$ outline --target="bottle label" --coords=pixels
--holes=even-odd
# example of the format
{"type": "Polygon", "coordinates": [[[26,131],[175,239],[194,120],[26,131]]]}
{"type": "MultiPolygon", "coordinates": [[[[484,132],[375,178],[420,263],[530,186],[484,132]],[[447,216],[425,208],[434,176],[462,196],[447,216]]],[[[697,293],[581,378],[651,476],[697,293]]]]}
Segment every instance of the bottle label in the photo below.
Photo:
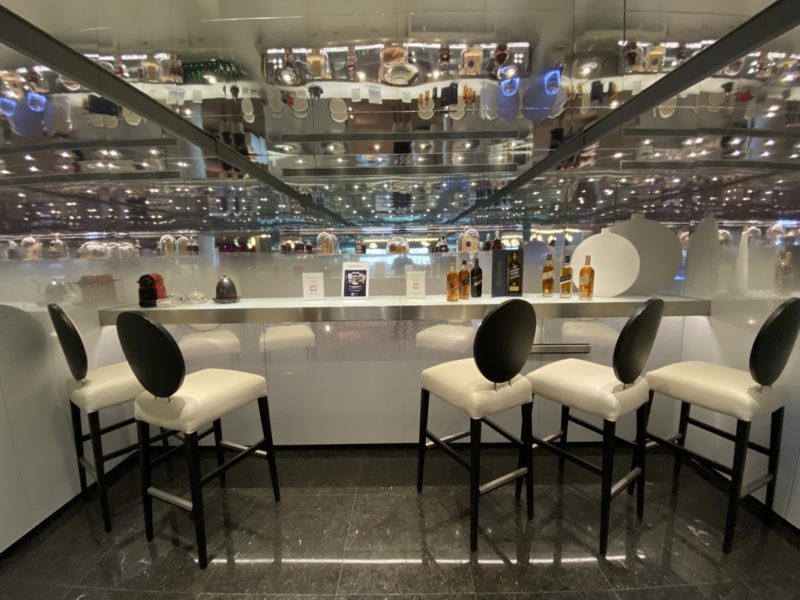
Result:
{"type": "Polygon", "coordinates": [[[448,280],[448,288],[451,290],[456,290],[458,286],[458,281],[457,277],[452,279],[448,280]]]}
{"type": "Polygon", "coordinates": [[[482,285],[482,275],[472,276],[472,286],[475,287],[482,285]]]}
{"type": "Polygon", "coordinates": [[[469,276],[468,276],[461,279],[461,286],[466,287],[468,287],[470,284],[470,280],[469,276]]]}
{"type": "Polygon", "coordinates": [[[593,282],[593,276],[591,275],[584,275],[580,277],[579,281],[581,286],[588,285],[593,282]]]}
{"type": "Polygon", "coordinates": [[[509,279],[514,279],[519,278],[520,274],[520,268],[517,266],[515,266],[509,269],[509,279]]]}
{"type": "Polygon", "coordinates": [[[570,273],[565,275],[561,275],[560,280],[560,284],[563,286],[568,283],[571,282],[572,277],[570,273]]]}
{"type": "Polygon", "coordinates": [[[542,279],[544,282],[551,281],[554,279],[554,275],[552,271],[547,271],[549,272],[543,272],[542,275],[542,279]]]}

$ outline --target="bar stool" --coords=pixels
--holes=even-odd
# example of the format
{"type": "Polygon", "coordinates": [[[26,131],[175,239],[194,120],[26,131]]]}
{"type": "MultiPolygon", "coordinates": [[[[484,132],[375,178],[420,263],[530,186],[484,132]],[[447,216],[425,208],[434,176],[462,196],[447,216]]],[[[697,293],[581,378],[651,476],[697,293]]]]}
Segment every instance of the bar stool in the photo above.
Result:
{"type": "Polygon", "coordinates": [[[99,414],[101,410],[131,402],[143,389],[126,362],[119,362],[88,370],[88,359],[84,344],[75,324],[59,305],[53,303],[46,306],[72,377],[68,382],[69,400],[74,444],[76,453],[81,493],[85,496],[87,489],[86,471],[90,472],[96,480],[103,521],[106,532],[111,532],[112,522],[107,490],[105,463],[113,459],[135,451],[136,445],[131,445],[107,454],[103,451],[102,436],[134,423],[131,417],[101,428],[99,414]],[[88,462],[84,455],[84,444],[87,440],[91,442],[94,464],[88,462]],[[87,414],[90,432],[83,435],[81,419],[81,409],[87,414]]]}
{"type": "Polygon", "coordinates": [[[281,350],[298,349],[308,349],[316,347],[316,337],[311,327],[305,324],[287,324],[273,326],[266,328],[259,338],[259,347],[261,352],[264,353],[281,350]]]}
{"type": "Polygon", "coordinates": [[[667,440],[649,433],[650,438],[676,451],[674,478],[678,478],[683,457],[689,457],[718,475],[730,476],[727,513],[724,532],[723,552],[727,554],[731,551],[740,500],[766,485],[766,506],[770,514],[773,509],[784,412],[785,396],[771,387],[782,373],[790,357],[800,329],[800,299],[794,298],[784,302],[765,321],[754,340],[749,357],[749,371],[701,361],[681,362],[648,372],[646,376],[652,390],[681,401],[678,433],[667,440]],[[720,464],[685,448],[687,432],[689,424],[734,442],[733,467],[720,464]],[[691,406],[698,406],[736,419],[736,433],[732,434],[690,416],[691,406]],[[768,473],[749,484],[743,485],[747,448],[768,456],[768,473]],[[768,448],[749,440],[752,419],[771,414],[770,442],[768,448]]]}
{"type": "Polygon", "coordinates": [[[613,355],[613,368],[579,359],[564,359],[546,365],[528,374],[534,396],[538,395],[562,405],[560,431],[543,439],[534,438],[535,444],[548,448],[559,455],[559,474],[563,476],[565,458],[601,476],[601,523],[599,553],[604,556],[607,549],[611,500],[627,486],[630,494],[637,487],[637,517],[643,517],[644,499],[646,431],[652,398],[646,378],[640,376],[651,351],[661,320],[664,304],[663,300],[651,299],[634,312],[618,336],[613,355]],[[632,469],[617,482],[613,484],[613,466],[617,419],[636,410],[636,436],[632,469]],[[569,422],[575,423],[603,436],[602,468],[566,451],[569,422]],[[603,429],[571,414],[572,408],[603,419],[603,429]],[[559,446],[552,444],[557,439],[559,446]]]}
{"type": "Polygon", "coordinates": [[[117,319],[118,332],[124,353],[135,375],[145,390],[135,398],[134,409],[138,432],[141,470],[141,488],[147,540],[153,540],[152,497],[192,513],[198,549],[198,562],[201,570],[207,567],[207,557],[202,487],[218,477],[224,482],[224,472],[252,453],[267,457],[275,501],[279,501],[280,497],[268,405],[266,379],[260,376],[235,370],[206,369],[186,375],[184,359],[176,342],[164,327],[141,312],[122,312],[117,319]],[[151,466],[148,439],[151,424],[183,434],[190,482],[191,502],[151,486],[151,466]],[[254,400],[258,402],[263,438],[249,447],[222,441],[221,417],[254,400]],[[214,433],[218,467],[204,476],[200,472],[199,439],[214,433]],[[238,450],[238,454],[225,462],[223,448],[238,450]],[[201,433],[201,428],[210,424],[211,428],[201,433]]]}
{"type": "Polygon", "coordinates": [[[425,455],[427,447],[437,446],[470,472],[470,550],[475,553],[477,546],[479,497],[512,481],[525,477],[527,513],[529,519],[533,517],[532,468],[532,416],[531,389],[527,379],[519,374],[528,359],[535,332],[536,321],[533,306],[524,300],[512,299],[497,306],[485,316],[475,335],[472,358],[447,362],[424,370],[421,375],[421,399],[418,456],[417,491],[422,492],[425,455]],[[484,485],[480,484],[481,427],[485,423],[519,448],[518,468],[484,485]],[[470,418],[470,431],[440,438],[427,429],[429,401],[431,393],[468,414],[470,418]],[[522,409],[522,433],[521,440],[485,417],[518,406],[522,409]],[[465,461],[452,449],[450,442],[470,437],[470,462],[465,461]]]}
{"type": "Polygon", "coordinates": [[[195,360],[223,355],[231,356],[237,361],[241,351],[241,343],[238,336],[232,331],[221,329],[216,329],[188,334],[180,338],[178,344],[185,360],[195,360]]]}

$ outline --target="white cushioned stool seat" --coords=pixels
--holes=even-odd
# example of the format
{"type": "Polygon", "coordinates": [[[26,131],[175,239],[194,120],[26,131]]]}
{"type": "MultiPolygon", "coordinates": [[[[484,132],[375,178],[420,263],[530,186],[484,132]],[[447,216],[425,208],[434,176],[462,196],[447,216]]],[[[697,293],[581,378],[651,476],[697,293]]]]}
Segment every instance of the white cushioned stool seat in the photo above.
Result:
{"type": "Polygon", "coordinates": [[[136,378],[127,362],[120,362],[88,370],[86,377],[81,381],[76,381],[72,378],[68,379],[69,399],[76,405],[89,413],[130,401],[143,391],[143,387],[136,378]]]}
{"type": "Polygon", "coordinates": [[[314,332],[308,325],[300,324],[294,325],[280,325],[267,328],[260,337],[259,345],[262,352],[269,352],[279,350],[302,348],[311,348],[316,346],[316,338],[314,332]]]}
{"type": "Polygon", "coordinates": [[[267,384],[264,377],[239,371],[220,369],[204,369],[186,376],[182,385],[170,399],[157,398],[148,392],[143,392],[135,398],[135,418],[153,425],[186,433],[196,432],[203,426],[248,403],[267,395],[267,384]]]}
{"type": "Polygon", "coordinates": [[[783,394],[771,388],[762,387],[754,381],[748,371],[701,361],[689,361],[670,365],[648,372],[646,377],[653,391],[745,421],[750,421],[758,416],[771,413],[785,404],[783,394]]]}
{"type": "Polygon", "coordinates": [[[531,386],[524,376],[518,375],[508,383],[495,384],[484,377],[477,368],[474,358],[469,358],[444,363],[424,370],[421,375],[421,387],[450,404],[466,412],[473,419],[480,419],[486,416],[531,402],[531,386]]]}
{"type": "Polygon", "coordinates": [[[612,367],[577,359],[564,359],[546,365],[528,374],[527,378],[531,384],[533,394],[555,401],[574,409],[586,412],[612,422],[645,404],[649,398],[649,387],[646,379],[642,377],[626,388],[617,378],[612,367]]]}
{"type": "Polygon", "coordinates": [[[181,338],[178,343],[180,349],[185,359],[194,359],[218,355],[219,354],[240,354],[241,343],[237,335],[231,331],[227,330],[216,330],[189,334],[181,338]]]}
{"type": "Polygon", "coordinates": [[[447,324],[439,324],[422,330],[416,334],[416,346],[420,348],[426,348],[436,350],[466,353],[471,352],[476,331],[473,327],[447,324]]]}

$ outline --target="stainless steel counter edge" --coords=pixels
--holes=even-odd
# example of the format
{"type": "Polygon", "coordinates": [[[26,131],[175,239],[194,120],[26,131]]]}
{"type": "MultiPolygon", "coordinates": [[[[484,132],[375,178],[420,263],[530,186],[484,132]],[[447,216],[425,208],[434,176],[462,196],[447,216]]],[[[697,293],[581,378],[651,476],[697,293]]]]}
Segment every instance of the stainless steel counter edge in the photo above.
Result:
{"type": "MultiPolygon", "coordinates": [[[[228,324],[282,322],[315,322],[393,320],[436,320],[481,319],[497,301],[481,303],[470,302],[447,304],[406,304],[400,303],[382,306],[356,303],[324,306],[304,304],[301,299],[295,306],[268,306],[269,299],[264,299],[264,306],[227,305],[223,308],[213,304],[142,309],[134,305],[99,310],[100,326],[115,325],[117,316],[126,310],[142,310],[162,324],[228,324]]],[[[576,300],[557,302],[539,302],[533,297],[526,299],[532,303],[539,318],[596,318],[627,317],[642,303],[642,298],[582,301],[576,300]]],[[[710,312],[710,300],[661,296],[665,301],[665,316],[708,316],[710,312]]]]}

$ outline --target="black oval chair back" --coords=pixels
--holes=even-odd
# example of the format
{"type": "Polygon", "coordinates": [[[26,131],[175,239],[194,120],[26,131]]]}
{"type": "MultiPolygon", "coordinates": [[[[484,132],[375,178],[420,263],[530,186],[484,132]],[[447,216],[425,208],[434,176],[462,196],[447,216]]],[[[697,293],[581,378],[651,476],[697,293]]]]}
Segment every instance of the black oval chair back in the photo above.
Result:
{"type": "Polygon", "coordinates": [[[621,331],[614,349],[613,362],[614,371],[618,380],[627,385],[635,382],[640,375],[648,359],[660,325],[664,307],[664,300],[654,298],[647,301],[635,311],[621,331]]]}
{"type": "Polygon", "coordinates": [[[76,382],[85,379],[88,369],[88,359],[82,339],[74,323],[58,304],[52,303],[47,305],[48,311],[70,371],[76,382]]]}
{"type": "Polygon", "coordinates": [[[800,298],[793,298],[782,303],[766,320],[759,331],[755,339],[750,353],[749,366],[751,375],[756,382],[763,386],[771,386],[780,376],[786,365],[794,347],[800,328],[800,298]]]}
{"type": "Polygon", "coordinates": [[[475,335],[473,349],[473,355],[477,366],[482,375],[494,383],[507,382],[520,373],[529,357],[534,337],[536,324],[535,310],[529,302],[519,299],[510,299],[492,309],[484,318],[475,335]]]}
{"type": "Polygon", "coordinates": [[[124,354],[133,372],[143,387],[154,396],[161,398],[169,398],[179,389],[183,382],[185,374],[185,363],[181,352],[176,342],[163,326],[139,311],[127,311],[120,314],[117,319],[118,334],[124,354]]]}

